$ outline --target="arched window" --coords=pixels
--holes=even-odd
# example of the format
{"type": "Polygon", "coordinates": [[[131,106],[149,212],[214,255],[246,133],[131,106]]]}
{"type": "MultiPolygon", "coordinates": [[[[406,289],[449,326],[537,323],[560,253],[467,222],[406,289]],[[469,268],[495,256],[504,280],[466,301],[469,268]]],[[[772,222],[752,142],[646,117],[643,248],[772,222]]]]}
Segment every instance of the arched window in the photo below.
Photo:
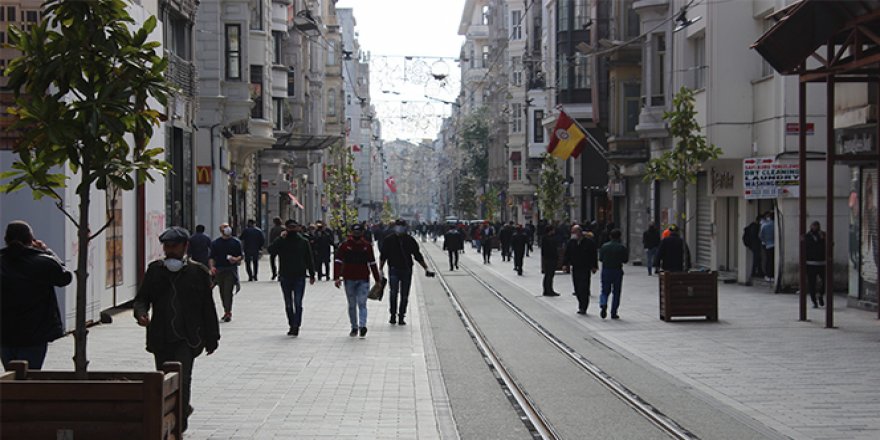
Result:
{"type": "Polygon", "coordinates": [[[336,116],[336,100],[335,89],[328,89],[327,102],[327,116],[336,116]]]}

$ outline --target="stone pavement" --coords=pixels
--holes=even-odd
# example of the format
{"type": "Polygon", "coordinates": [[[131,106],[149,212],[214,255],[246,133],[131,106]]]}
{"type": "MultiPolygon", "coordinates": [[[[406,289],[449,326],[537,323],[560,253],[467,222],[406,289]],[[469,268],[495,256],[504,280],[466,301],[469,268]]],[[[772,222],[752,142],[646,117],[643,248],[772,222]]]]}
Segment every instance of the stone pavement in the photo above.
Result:
{"type": "MultiPolygon", "coordinates": [[[[599,276],[592,277],[592,301],[586,317],[577,315],[570,275],[557,273],[555,287],[560,297],[541,297],[541,276],[536,253],[525,261],[525,276],[519,277],[512,271],[512,263],[501,262],[500,255],[493,255],[490,269],[512,282],[507,288],[524,288],[536,294],[536,299],[582,325],[585,331],[635,360],[655,367],[784,435],[798,439],[880,439],[880,324],[875,313],[845,307],[845,297],[836,297],[835,320],[837,329],[824,329],[824,309],[809,309],[809,322],[798,322],[798,297],[790,294],[773,294],[760,288],[726,284],[719,284],[719,323],[700,320],[664,322],[659,319],[658,277],[648,277],[645,267],[625,267],[620,321],[599,319],[598,314],[599,276]]],[[[471,265],[483,264],[476,252],[469,247],[464,256],[471,265]]]]}
{"type": "MultiPolygon", "coordinates": [[[[303,324],[299,338],[289,337],[280,289],[277,283],[270,281],[268,260],[263,258],[260,282],[242,282],[242,289],[234,298],[233,321],[221,324],[221,338],[218,350],[211,356],[202,355],[195,362],[192,395],[193,414],[185,439],[424,439],[457,438],[445,397],[445,390],[439,382],[432,338],[423,334],[422,317],[423,302],[416,291],[411,298],[407,327],[388,325],[387,298],[381,302],[369,301],[368,333],[366,339],[348,337],[349,325],[345,295],[326,280],[306,287],[303,324]]],[[[91,327],[88,341],[90,371],[118,370],[140,371],[153,369],[152,356],[144,350],[145,330],[137,326],[128,309],[115,314],[113,324],[91,327]]],[[[68,336],[51,344],[44,369],[72,370],[73,338],[68,336]]],[[[215,289],[215,300],[219,309],[219,297],[215,289]]]]}

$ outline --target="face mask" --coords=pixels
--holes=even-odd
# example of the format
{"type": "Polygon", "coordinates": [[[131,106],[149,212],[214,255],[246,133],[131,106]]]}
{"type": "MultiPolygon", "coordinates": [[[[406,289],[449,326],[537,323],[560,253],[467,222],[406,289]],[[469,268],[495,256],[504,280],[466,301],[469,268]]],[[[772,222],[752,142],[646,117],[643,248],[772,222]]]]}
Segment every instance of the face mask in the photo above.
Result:
{"type": "Polygon", "coordinates": [[[398,234],[402,234],[406,232],[406,227],[404,226],[398,225],[393,228],[394,232],[398,234]]]}
{"type": "Polygon", "coordinates": [[[579,238],[579,235],[577,234],[571,234],[571,239],[575,239],[575,240],[579,238]]]}
{"type": "Polygon", "coordinates": [[[183,260],[172,258],[168,258],[164,260],[164,264],[167,269],[172,272],[177,272],[183,268],[184,264],[183,260]]]}
{"type": "Polygon", "coordinates": [[[222,231],[224,236],[225,235],[228,236],[232,234],[232,228],[230,227],[225,227],[222,231]]]}

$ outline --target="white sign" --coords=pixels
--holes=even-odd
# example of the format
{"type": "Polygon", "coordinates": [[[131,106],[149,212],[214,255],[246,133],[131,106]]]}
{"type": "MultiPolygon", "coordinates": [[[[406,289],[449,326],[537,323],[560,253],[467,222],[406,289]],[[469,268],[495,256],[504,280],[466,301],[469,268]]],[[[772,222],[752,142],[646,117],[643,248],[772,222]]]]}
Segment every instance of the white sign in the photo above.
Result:
{"type": "Polygon", "coordinates": [[[760,158],[749,158],[743,159],[743,189],[745,199],[773,199],[783,197],[797,197],[799,193],[799,178],[800,172],[798,163],[778,163],[774,157],[764,157],[760,158]]]}

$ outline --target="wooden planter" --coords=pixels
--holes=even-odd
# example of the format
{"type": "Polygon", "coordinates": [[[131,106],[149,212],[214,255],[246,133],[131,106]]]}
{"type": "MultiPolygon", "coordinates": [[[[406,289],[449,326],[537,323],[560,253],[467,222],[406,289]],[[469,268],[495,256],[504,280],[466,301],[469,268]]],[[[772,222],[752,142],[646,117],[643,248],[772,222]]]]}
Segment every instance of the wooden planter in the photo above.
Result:
{"type": "Polygon", "coordinates": [[[10,366],[11,370],[0,375],[0,438],[5,440],[22,439],[111,439],[177,440],[182,438],[182,398],[180,364],[176,362],[166,363],[160,372],[88,372],[88,380],[76,380],[74,372],[27,370],[27,362],[14,360],[10,366]]]}
{"type": "Polygon", "coordinates": [[[717,321],[718,317],[717,285],[718,277],[718,272],[661,272],[659,282],[659,297],[660,319],[668,322],[672,317],[682,317],[705,316],[707,320],[717,321]]]}

